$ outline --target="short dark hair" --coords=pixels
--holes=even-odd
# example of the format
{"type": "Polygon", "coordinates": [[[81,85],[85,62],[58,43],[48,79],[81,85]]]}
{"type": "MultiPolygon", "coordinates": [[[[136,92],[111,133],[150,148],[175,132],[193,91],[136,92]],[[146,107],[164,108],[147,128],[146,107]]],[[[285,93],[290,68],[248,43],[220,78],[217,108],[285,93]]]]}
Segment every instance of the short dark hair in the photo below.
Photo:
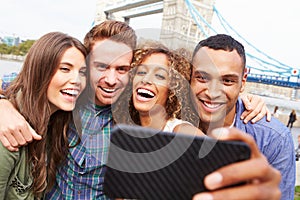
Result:
{"type": "Polygon", "coordinates": [[[221,50],[230,51],[236,50],[242,59],[243,63],[243,67],[245,68],[246,63],[246,59],[244,47],[243,45],[232,37],[228,35],[224,34],[216,34],[218,35],[211,36],[206,39],[200,41],[195,48],[192,57],[192,61],[199,50],[202,47],[207,47],[216,50],[221,50]]]}

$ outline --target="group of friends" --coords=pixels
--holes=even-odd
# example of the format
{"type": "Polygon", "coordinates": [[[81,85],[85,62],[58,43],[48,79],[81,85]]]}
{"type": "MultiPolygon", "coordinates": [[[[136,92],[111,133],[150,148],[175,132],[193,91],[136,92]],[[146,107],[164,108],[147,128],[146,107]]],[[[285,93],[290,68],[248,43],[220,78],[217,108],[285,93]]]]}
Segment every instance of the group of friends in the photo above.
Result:
{"type": "Polygon", "coordinates": [[[294,195],[295,175],[295,158],[293,141],[289,129],[274,118],[270,121],[270,115],[263,101],[258,96],[246,95],[243,99],[239,96],[244,90],[247,78],[244,46],[229,35],[219,34],[206,38],[198,43],[189,60],[184,51],[170,49],[158,42],[137,46],[137,37],[134,30],[124,22],[109,20],[96,25],[86,34],[83,45],[79,40],[60,32],[53,32],[46,34],[36,41],[29,51],[19,74],[3,93],[0,100],[0,199],[110,199],[103,192],[103,186],[111,129],[119,123],[132,124],[164,131],[214,137],[220,140],[240,140],[248,144],[251,150],[251,159],[225,166],[206,176],[203,182],[208,191],[194,195],[193,199],[277,199],[292,200],[294,195]],[[248,184],[239,185],[240,181],[248,184]]]}

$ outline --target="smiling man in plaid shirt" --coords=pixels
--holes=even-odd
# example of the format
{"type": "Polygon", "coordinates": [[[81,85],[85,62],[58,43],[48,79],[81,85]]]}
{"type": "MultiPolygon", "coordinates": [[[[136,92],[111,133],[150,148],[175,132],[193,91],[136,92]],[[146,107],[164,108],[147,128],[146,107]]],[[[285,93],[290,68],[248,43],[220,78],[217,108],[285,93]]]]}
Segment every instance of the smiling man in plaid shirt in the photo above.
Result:
{"type": "Polygon", "coordinates": [[[111,129],[113,124],[111,109],[111,105],[119,96],[128,82],[128,74],[133,56],[133,51],[136,46],[136,36],[134,30],[125,23],[116,21],[106,21],[91,29],[85,36],[84,43],[90,53],[88,62],[90,67],[90,83],[89,87],[83,95],[83,102],[77,102],[78,121],[71,125],[68,134],[70,145],[75,147],[69,149],[69,153],[65,164],[59,167],[57,175],[57,182],[53,189],[47,194],[46,199],[108,199],[103,193],[103,180],[111,129]],[[78,138],[78,127],[81,132],[80,144],[76,145],[78,138]],[[95,97],[93,100],[89,97],[95,97]]]}

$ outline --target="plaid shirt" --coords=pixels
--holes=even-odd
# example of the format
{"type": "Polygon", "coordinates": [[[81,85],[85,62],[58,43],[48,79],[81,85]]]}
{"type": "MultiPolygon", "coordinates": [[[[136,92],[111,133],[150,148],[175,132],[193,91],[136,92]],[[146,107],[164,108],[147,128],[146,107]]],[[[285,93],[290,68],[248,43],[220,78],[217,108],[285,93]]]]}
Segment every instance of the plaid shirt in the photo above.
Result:
{"type": "MultiPolygon", "coordinates": [[[[106,169],[105,165],[107,160],[107,156],[110,136],[111,129],[113,125],[112,115],[110,106],[102,107],[96,106],[90,102],[89,104],[79,108],[82,126],[82,135],[80,144],[74,147],[69,149],[69,153],[65,164],[59,168],[56,177],[56,183],[52,190],[46,195],[46,199],[80,199],[84,200],[91,199],[110,199],[103,194],[104,173],[106,169]]],[[[78,136],[74,124],[71,125],[68,132],[69,141],[71,145],[77,144],[78,136]]]]}

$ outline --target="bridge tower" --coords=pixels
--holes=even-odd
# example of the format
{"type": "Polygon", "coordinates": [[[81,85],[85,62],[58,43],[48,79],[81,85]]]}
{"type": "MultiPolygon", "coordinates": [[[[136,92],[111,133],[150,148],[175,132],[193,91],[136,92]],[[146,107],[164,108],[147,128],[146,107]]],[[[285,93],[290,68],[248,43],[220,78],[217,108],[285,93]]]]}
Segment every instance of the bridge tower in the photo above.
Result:
{"type": "MultiPolygon", "coordinates": [[[[192,17],[188,9],[184,0],[164,0],[164,8],[163,15],[162,28],[161,32],[160,39],[167,43],[171,48],[185,47],[191,49],[195,47],[196,43],[205,37],[204,35],[197,26],[192,17]]],[[[211,23],[213,15],[213,6],[215,2],[214,0],[200,0],[196,1],[191,1],[195,7],[202,15],[208,23],[211,23]]],[[[209,32],[208,26],[205,31],[209,32]]]]}
{"type": "MultiPolygon", "coordinates": [[[[133,18],[158,13],[162,13],[162,25],[159,39],[166,45],[171,48],[176,49],[180,47],[184,47],[189,49],[193,49],[198,41],[204,38],[204,36],[194,21],[184,0],[112,0],[108,1],[104,0],[98,0],[97,5],[97,11],[95,19],[95,24],[101,23],[103,21],[109,19],[113,19],[128,22],[130,25],[130,19],[133,18]]],[[[202,15],[208,23],[211,23],[213,15],[213,5],[215,4],[215,0],[189,0],[202,15]]],[[[209,32],[208,26],[205,31],[209,32]]]]}

